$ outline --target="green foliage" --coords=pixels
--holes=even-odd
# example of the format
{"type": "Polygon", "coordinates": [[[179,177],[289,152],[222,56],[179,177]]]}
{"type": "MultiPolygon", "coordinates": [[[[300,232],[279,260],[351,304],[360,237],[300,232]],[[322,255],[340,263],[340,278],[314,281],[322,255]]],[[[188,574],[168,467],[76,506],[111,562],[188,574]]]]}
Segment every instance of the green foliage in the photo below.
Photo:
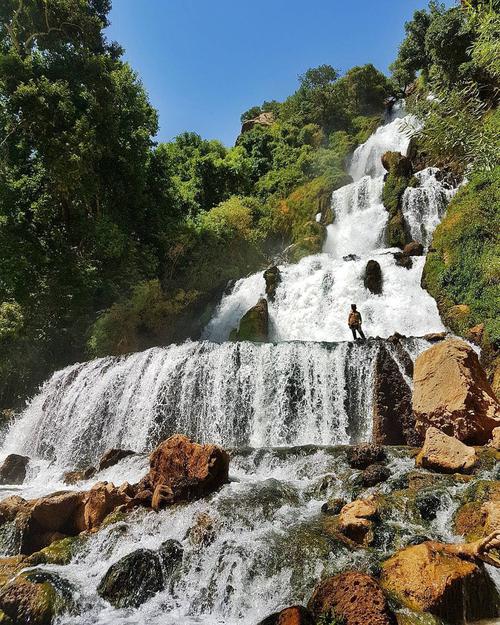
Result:
{"type": "Polygon", "coordinates": [[[476,174],[456,196],[449,205],[446,216],[436,230],[433,239],[433,251],[428,255],[423,278],[427,289],[436,300],[442,313],[450,322],[454,330],[463,333],[466,329],[448,313],[454,305],[463,304],[471,308],[467,321],[469,327],[481,323],[485,324],[485,347],[500,348],[500,325],[498,313],[498,304],[500,300],[500,199],[500,167],[496,167],[493,171],[476,174]]]}

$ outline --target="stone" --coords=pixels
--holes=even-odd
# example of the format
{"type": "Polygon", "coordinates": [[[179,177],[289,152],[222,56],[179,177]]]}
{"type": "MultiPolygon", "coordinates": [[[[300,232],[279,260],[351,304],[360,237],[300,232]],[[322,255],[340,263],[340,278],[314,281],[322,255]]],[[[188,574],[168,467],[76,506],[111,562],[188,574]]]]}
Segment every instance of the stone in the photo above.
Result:
{"type": "Polygon", "coordinates": [[[492,430],[491,440],[488,443],[489,446],[497,450],[498,451],[500,451],[500,427],[497,427],[492,430]]]}
{"type": "Polygon", "coordinates": [[[377,515],[377,507],[373,497],[356,500],[344,506],[340,512],[339,519],[338,530],[345,536],[354,542],[361,545],[368,546],[373,540],[373,521],[377,515]]]}
{"type": "Polygon", "coordinates": [[[217,528],[217,523],[215,519],[206,512],[202,512],[197,515],[194,525],[188,530],[187,535],[191,544],[196,547],[205,547],[211,544],[215,540],[217,528]]]}
{"type": "Polygon", "coordinates": [[[484,334],[485,327],[483,322],[479,324],[470,328],[467,333],[467,338],[476,344],[480,346],[482,342],[484,334]]]}
{"type": "Polygon", "coordinates": [[[266,286],[265,292],[268,297],[269,301],[274,301],[276,291],[281,281],[281,272],[277,266],[272,266],[265,271],[263,275],[265,280],[266,286]]]}
{"type": "Polygon", "coordinates": [[[6,498],[0,501],[0,525],[14,520],[19,512],[27,506],[28,502],[23,498],[17,495],[13,495],[6,498]]]}
{"type": "Polygon", "coordinates": [[[162,491],[162,505],[182,501],[190,501],[207,495],[215,491],[228,481],[229,456],[223,449],[215,445],[201,445],[193,442],[184,435],[174,435],[159,445],[150,456],[150,469],[147,480],[153,490],[153,505],[158,497],[158,488],[162,491]]]}
{"type": "Polygon", "coordinates": [[[108,449],[103,455],[100,460],[98,464],[97,470],[101,471],[115,465],[123,459],[132,455],[135,455],[135,452],[131,450],[117,449],[108,449]]]}
{"type": "Polygon", "coordinates": [[[332,516],[338,515],[347,502],[344,499],[337,498],[329,500],[323,504],[321,510],[324,514],[332,516]]]}
{"type": "Polygon", "coordinates": [[[411,177],[413,174],[413,168],[410,159],[398,152],[392,152],[390,151],[383,154],[381,158],[382,164],[387,171],[394,174],[399,177],[411,177]]]}
{"type": "Polygon", "coordinates": [[[373,422],[372,440],[375,444],[384,445],[409,445],[418,446],[422,440],[415,428],[415,422],[412,407],[412,393],[400,370],[399,366],[386,347],[382,346],[377,353],[375,360],[373,406],[372,404],[373,422]]]}
{"type": "Polygon", "coordinates": [[[383,289],[383,278],[381,269],[380,265],[377,261],[373,260],[369,260],[366,266],[363,282],[365,287],[374,294],[381,294],[383,289]]]}
{"type": "Polygon", "coordinates": [[[441,332],[439,333],[429,333],[423,336],[422,338],[427,341],[432,343],[436,343],[442,341],[446,339],[448,335],[447,332],[441,332]]]}
{"type": "Polygon", "coordinates": [[[255,118],[247,120],[243,122],[241,130],[241,134],[248,132],[257,126],[271,126],[275,122],[275,118],[273,112],[262,112],[255,118]]]}
{"type": "Polygon", "coordinates": [[[424,252],[424,247],[421,242],[412,241],[406,245],[403,250],[403,253],[408,256],[422,256],[424,252]]]}
{"type": "Polygon", "coordinates": [[[302,606],[292,606],[269,616],[262,621],[257,625],[314,625],[314,621],[310,612],[302,606]]]}
{"type": "Polygon", "coordinates": [[[322,619],[327,622],[335,617],[343,620],[344,625],[391,625],[395,624],[394,616],[390,610],[384,593],[376,579],[364,573],[352,571],[344,573],[325,579],[316,587],[310,600],[308,607],[317,623],[322,619]]]}
{"type": "Polygon", "coordinates": [[[84,504],[86,496],[84,492],[74,491],[70,492],[57,493],[41,498],[36,501],[31,511],[31,520],[36,522],[42,532],[58,532],[69,535],[74,535],[84,529],[82,525],[84,504]]]}
{"type": "Polygon", "coordinates": [[[86,481],[90,479],[95,475],[96,471],[95,467],[88,467],[87,469],[67,472],[63,475],[63,481],[67,484],[72,485],[77,483],[81,481],[86,481]]]}
{"type": "Polygon", "coordinates": [[[395,261],[396,265],[407,269],[408,270],[412,268],[413,266],[413,262],[410,256],[409,256],[402,252],[397,252],[393,254],[395,261]]]}
{"type": "Polygon", "coordinates": [[[347,453],[347,457],[348,463],[351,468],[364,469],[372,464],[386,460],[386,455],[384,449],[380,445],[374,444],[360,444],[348,448],[347,453]]]}
{"type": "Polygon", "coordinates": [[[343,259],[345,262],[356,261],[360,260],[360,257],[355,254],[349,254],[345,256],[344,255],[343,259]]]}
{"type": "Polygon", "coordinates": [[[5,459],[0,469],[0,484],[3,485],[7,484],[18,485],[23,483],[26,476],[26,469],[30,459],[28,457],[16,454],[10,454],[5,459]]]}
{"type": "Polygon", "coordinates": [[[462,623],[497,616],[497,593],[482,565],[467,560],[447,551],[447,545],[428,541],[418,545],[405,548],[383,563],[381,579],[382,587],[407,607],[418,612],[429,612],[451,623],[462,623]]]}
{"type": "Polygon", "coordinates": [[[385,481],[389,478],[391,474],[390,470],[386,467],[381,465],[371,465],[363,471],[362,478],[362,482],[363,486],[367,487],[371,487],[385,481]]]}
{"type": "Polygon", "coordinates": [[[84,501],[83,524],[82,530],[94,530],[98,528],[107,516],[121,506],[133,506],[133,499],[124,492],[119,490],[114,484],[105,482],[98,482],[87,492],[84,501]]]}
{"type": "Polygon", "coordinates": [[[493,430],[500,425],[500,406],[481,366],[474,350],[462,340],[453,338],[438,343],[418,356],[415,364],[414,377],[413,408],[416,420],[416,430],[423,435],[429,426],[433,426],[465,443],[481,445],[486,444],[491,437],[493,430]]]}
{"type": "Polygon", "coordinates": [[[239,328],[231,333],[231,340],[241,341],[264,342],[268,341],[269,327],[269,322],[268,303],[265,298],[261,298],[256,305],[245,314],[240,321],[239,328]]]}
{"type": "Polygon", "coordinates": [[[477,462],[477,455],[475,449],[465,445],[455,438],[447,435],[434,427],[430,427],[427,431],[423,447],[416,458],[416,465],[428,469],[437,471],[443,473],[468,473],[473,469],[477,462]]]}

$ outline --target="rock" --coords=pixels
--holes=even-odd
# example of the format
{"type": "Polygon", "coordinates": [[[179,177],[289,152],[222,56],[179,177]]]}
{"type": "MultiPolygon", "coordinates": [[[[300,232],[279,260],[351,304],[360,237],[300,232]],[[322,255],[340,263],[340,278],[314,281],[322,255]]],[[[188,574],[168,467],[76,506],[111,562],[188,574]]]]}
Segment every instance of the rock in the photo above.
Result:
{"type": "Polygon", "coordinates": [[[321,618],[328,622],[336,616],[340,618],[345,625],[393,625],[395,620],[393,615],[390,611],[384,593],[376,580],[368,574],[357,572],[348,572],[325,579],[317,586],[308,604],[309,609],[314,617],[315,621],[319,623],[321,618]]]}
{"type": "Polygon", "coordinates": [[[410,609],[420,612],[429,612],[451,623],[461,623],[497,616],[497,601],[496,592],[482,565],[466,560],[444,550],[445,545],[433,542],[425,542],[418,545],[405,548],[383,563],[381,581],[383,588],[410,609]]]}
{"type": "Polygon", "coordinates": [[[382,159],[382,164],[387,171],[399,177],[411,177],[413,173],[412,165],[410,159],[398,152],[390,152],[390,151],[383,154],[382,159]]]}
{"type": "Polygon", "coordinates": [[[344,499],[337,498],[331,499],[327,502],[322,505],[321,511],[326,514],[332,516],[338,515],[347,502],[344,499]]]}
{"type": "Polygon", "coordinates": [[[469,329],[467,333],[467,338],[476,344],[480,346],[482,342],[485,327],[483,323],[481,323],[469,329]]]}
{"type": "Polygon", "coordinates": [[[430,427],[427,431],[423,447],[416,459],[416,465],[424,468],[433,470],[444,473],[452,473],[459,472],[466,473],[471,471],[477,463],[477,456],[474,448],[466,446],[458,440],[445,434],[434,427],[430,427]]]}
{"type": "Polygon", "coordinates": [[[150,469],[147,479],[153,490],[153,503],[158,489],[163,489],[163,499],[160,505],[182,501],[190,501],[210,494],[228,481],[229,456],[223,449],[215,445],[201,445],[193,442],[184,435],[175,435],[160,444],[150,456],[150,469]]]}
{"type": "Polygon", "coordinates": [[[265,291],[267,296],[270,301],[274,301],[276,291],[281,281],[281,272],[277,266],[273,266],[268,269],[263,274],[266,285],[266,289],[265,291]]]}
{"type": "Polygon", "coordinates": [[[72,600],[72,591],[70,586],[54,573],[35,570],[20,574],[0,590],[0,610],[12,621],[13,625],[51,625],[59,616],[73,607],[72,600]]]}
{"type": "Polygon", "coordinates": [[[84,502],[84,517],[83,521],[84,525],[82,529],[90,530],[94,530],[98,528],[107,516],[121,506],[133,506],[133,500],[127,493],[114,486],[114,484],[105,482],[97,482],[86,494],[84,502]]]}
{"type": "Polygon", "coordinates": [[[441,503],[441,498],[440,494],[432,491],[420,490],[415,497],[415,505],[423,520],[428,521],[435,519],[441,503]]]}
{"type": "Polygon", "coordinates": [[[95,474],[97,470],[93,467],[89,467],[83,470],[66,472],[63,477],[63,481],[67,484],[72,485],[77,483],[81,481],[85,481],[91,479],[95,474]]]}
{"type": "Polygon", "coordinates": [[[347,453],[347,459],[351,468],[364,469],[370,465],[379,462],[384,461],[386,457],[384,449],[380,445],[372,444],[360,444],[348,448],[347,453]]]}
{"type": "Polygon", "coordinates": [[[386,240],[388,247],[398,247],[402,249],[408,242],[409,238],[409,230],[403,214],[401,208],[397,208],[395,212],[391,215],[386,228],[386,240]]]}
{"type": "Polygon", "coordinates": [[[393,254],[397,267],[398,266],[403,267],[409,270],[413,267],[413,262],[410,256],[409,256],[402,252],[397,252],[393,254]]]}
{"type": "Polygon", "coordinates": [[[62,493],[55,493],[37,500],[31,511],[31,520],[37,524],[42,532],[58,532],[69,535],[74,535],[84,530],[83,521],[84,505],[86,496],[84,492],[64,492],[62,493]]]}
{"type": "Polygon", "coordinates": [[[100,460],[98,466],[97,470],[101,471],[115,465],[123,459],[132,455],[135,455],[135,452],[131,450],[115,449],[108,449],[103,455],[100,460]]]}
{"type": "Polygon", "coordinates": [[[423,336],[422,338],[429,342],[434,343],[442,341],[446,339],[448,335],[447,332],[443,332],[439,333],[430,333],[423,336]]]}
{"type": "Polygon", "coordinates": [[[294,606],[285,609],[280,612],[273,614],[261,621],[258,625],[314,625],[314,621],[310,612],[302,606],[294,606]]]}
{"type": "Polygon", "coordinates": [[[340,512],[339,519],[338,530],[345,536],[354,542],[361,545],[368,546],[373,540],[373,521],[377,514],[377,508],[373,496],[363,500],[358,499],[344,506],[340,512]]]}
{"type": "Polygon", "coordinates": [[[29,463],[29,459],[28,457],[16,454],[11,454],[6,457],[0,469],[0,485],[11,484],[22,484],[26,476],[26,468],[29,463]]]}
{"type": "Polygon", "coordinates": [[[364,286],[370,291],[374,294],[381,294],[382,292],[383,279],[380,265],[377,261],[373,260],[369,260],[366,266],[364,277],[364,286]]]}
{"type": "Polygon", "coordinates": [[[449,339],[433,346],[421,354],[416,360],[414,375],[413,410],[415,414],[417,431],[423,436],[429,426],[433,426],[450,435],[466,443],[479,445],[486,444],[491,437],[494,428],[500,426],[500,406],[489,384],[475,352],[468,344],[459,339],[449,339]]]}
{"type": "Polygon", "coordinates": [[[465,537],[468,542],[487,537],[487,536],[500,528],[500,481],[490,481],[482,480],[472,484],[465,493],[464,502],[456,512],[454,516],[454,532],[465,537]]]}
{"type": "Polygon", "coordinates": [[[197,515],[195,523],[188,531],[187,535],[191,544],[196,547],[205,547],[211,544],[214,540],[216,536],[217,523],[207,512],[202,512],[197,515]]]}
{"type": "Polygon", "coordinates": [[[415,422],[412,409],[412,396],[411,391],[402,374],[398,365],[386,347],[381,346],[376,356],[375,362],[373,408],[373,428],[372,439],[375,444],[384,445],[419,445],[422,439],[415,430],[415,422]]]}
{"type": "Polygon", "coordinates": [[[424,252],[424,247],[421,242],[412,241],[406,245],[403,250],[403,253],[408,256],[422,256],[424,252]]]}
{"type": "Polygon", "coordinates": [[[243,122],[241,130],[241,134],[248,132],[257,126],[271,126],[275,122],[275,118],[273,112],[262,112],[255,118],[247,120],[243,122]]]}
{"type": "Polygon", "coordinates": [[[371,465],[363,471],[362,480],[363,486],[367,487],[371,487],[385,481],[390,477],[391,473],[389,469],[381,465],[371,465]]]}
{"type": "Polygon", "coordinates": [[[238,330],[233,330],[230,336],[231,340],[241,341],[264,342],[268,341],[269,325],[268,303],[266,299],[261,298],[256,305],[249,310],[241,319],[238,330]]]}
{"type": "Polygon", "coordinates": [[[500,427],[497,427],[492,430],[492,434],[491,439],[488,444],[491,448],[492,447],[498,451],[500,451],[500,427]]]}
{"type": "Polygon", "coordinates": [[[26,507],[28,502],[20,496],[13,495],[6,498],[0,501],[0,525],[14,520],[19,512],[26,507]]]}
{"type": "Polygon", "coordinates": [[[360,260],[360,257],[355,254],[349,254],[345,256],[344,255],[343,260],[346,262],[352,261],[356,261],[360,260]]]}

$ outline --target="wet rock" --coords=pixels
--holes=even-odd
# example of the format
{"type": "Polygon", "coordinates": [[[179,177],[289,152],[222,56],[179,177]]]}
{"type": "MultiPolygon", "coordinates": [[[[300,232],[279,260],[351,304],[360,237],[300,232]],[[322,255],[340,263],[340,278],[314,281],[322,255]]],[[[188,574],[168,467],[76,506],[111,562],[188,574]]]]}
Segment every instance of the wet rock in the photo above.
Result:
{"type": "Polygon", "coordinates": [[[123,459],[132,455],[135,455],[135,452],[131,450],[117,449],[108,449],[103,455],[100,460],[97,467],[98,471],[101,471],[115,465],[123,459]]]}
{"type": "Polygon", "coordinates": [[[63,477],[63,481],[67,484],[72,485],[77,483],[81,481],[85,481],[91,479],[95,474],[97,470],[93,467],[89,467],[83,470],[66,472],[63,477]]]}
{"type": "Polygon", "coordinates": [[[467,332],[467,338],[471,341],[480,346],[482,343],[485,327],[483,322],[471,328],[467,332]]]}
{"type": "Polygon", "coordinates": [[[0,590],[0,610],[11,620],[14,625],[50,625],[64,613],[70,611],[73,607],[71,586],[60,577],[53,573],[35,570],[26,573],[22,573],[10,582],[0,590]]]}
{"type": "Polygon", "coordinates": [[[314,625],[314,621],[310,612],[302,606],[294,606],[285,609],[280,612],[273,614],[261,621],[258,625],[314,625]]]}
{"type": "Polygon", "coordinates": [[[383,154],[382,159],[382,164],[387,171],[399,177],[411,177],[413,173],[412,165],[410,159],[398,152],[392,152],[390,151],[383,154]]]}
{"type": "Polygon", "coordinates": [[[446,339],[448,335],[447,332],[441,332],[439,333],[430,333],[423,336],[422,338],[428,341],[428,342],[435,343],[442,341],[446,339]]]}
{"type": "Polygon", "coordinates": [[[375,444],[362,444],[360,445],[356,445],[348,448],[347,453],[347,459],[351,468],[364,469],[372,464],[386,460],[386,455],[382,446],[375,444]]]}
{"type": "Polygon", "coordinates": [[[242,125],[241,134],[243,134],[252,130],[257,126],[271,126],[275,122],[275,118],[273,113],[269,111],[260,113],[256,118],[245,120],[242,125]]]}
{"type": "Polygon", "coordinates": [[[389,478],[391,474],[390,470],[386,467],[381,465],[371,465],[363,471],[362,480],[363,486],[367,487],[371,487],[385,481],[389,478]]]}
{"type": "Polygon", "coordinates": [[[420,242],[412,241],[406,245],[403,250],[403,253],[408,256],[422,256],[424,252],[424,246],[420,242]]]}
{"type": "Polygon", "coordinates": [[[377,261],[373,260],[369,260],[366,266],[364,277],[364,285],[368,290],[374,294],[382,294],[383,279],[380,265],[377,261]]]}
{"type": "Polygon", "coordinates": [[[488,444],[491,447],[499,451],[500,451],[500,427],[497,427],[492,430],[492,435],[490,440],[488,444]]]}
{"type": "Polygon", "coordinates": [[[149,549],[139,549],[127,555],[110,567],[100,582],[97,588],[98,594],[116,608],[133,607],[137,608],[164,588],[164,580],[161,560],[159,554],[149,549]]]}
{"type": "Polygon", "coordinates": [[[56,493],[39,499],[35,503],[31,511],[31,520],[35,522],[43,532],[60,532],[66,534],[75,534],[85,529],[83,523],[83,516],[85,497],[85,492],[65,492],[61,493],[56,493]]]}
{"type": "Polygon", "coordinates": [[[480,480],[468,487],[464,497],[464,502],[456,512],[453,519],[455,533],[459,534],[465,537],[467,541],[473,541],[487,536],[496,530],[500,528],[500,481],[488,480],[480,480]]]}
{"type": "Polygon", "coordinates": [[[347,503],[344,499],[334,498],[323,504],[321,510],[323,513],[331,516],[338,515],[342,509],[347,503]]]}
{"type": "Polygon", "coordinates": [[[384,593],[376,580],[368,574],[356,572],[347,572],[326,579],[317,586],[309,602],[308,607],[317,623],[322,617],[327,622],[334,617],[341,618],[346,625],[395,625],[395,619],[388,606],[384,593]]]}
{"type": "Polygon", "coordinates": [[[429,426],[433,426],[450,435],[466,443],[479,445],[486,444],[491,437],[493,430],[500,425],[500,406],[489,384],[475,352],[467,343],[458,339],[449,339],[435,345],[421,354],[416,360],[414,375],[413,409],[416,417],[416,427],[420,434],[424,434],[429,426]]]}
{"type": "Polygon", "coordinates": [[[269,301],[274,301],[276,291],[281,281],[281,272],[277,266],[272,266],[265,271],[263,275],[265,280],[266,286],[265,292],[268,297],[269,301]]]}
{"type": "Polygon", "coordinates": [[[197,515],[195,523],[188,531],[187,535],[191,544],[196,547],[205,547],[211,544],[214,540],[216,536],[217,524],[216,520],[212,516],[205,512],[202,512],[197,515]]]}
{"type": "Polygon", "coordinates": [[[402,252],[397,252],[393,254],[395,261],[396,265],[405,268],[409,270],[413,267],[413,262],[410,256],[409,256],[402,252]]]}
{"type": "Polygon", "coordinates": [[[228,481],[229,456],[223,449],[215,445],[201,445],[193,442],[188,438],[182,435],[174,435],[159,445],[150,456],[150,470],[146,480],[153,492],[153,508],[180,501],[190,501],[210,494],[228,481]]]}
{"type": "Polygon", "coordinates": [[[443,543],[425,542],[419,545],[405,548],[383,563],[381,581],[383,588],[408,608],[421,612],[429,612],[451,623],[459,623],[497,616],[498,597],[492,583],[482,566],[447,552],[443,543]]]}
{"type": "Polygon", "coordinates": [[[241,319],[238,330],[233,330],[230,335],[231,340],[238,341],[267,342],[269,331],[269,324],[268,303],[266,299],[261,298],[256,305],[249,310],[241,319]]]}
{"type": "Polygon", "coordinates": [[[343,507],[340,513],[339,518],[338,528],[341,533],[355,543],[366,546],[370,545],[373,540],[373,521],[377,515],[377,507],[373,497],[356,500],[343,507]]]}
{"type": "Polygon", "coordinates": [[[13,521],[19,512],[26,507],[27,501],[23,498],[19,496],[14,495],[3,499],[0,503],[0,525],[9,522],[13,521]]]}
{"type": "Polygon", "coordinates": [[[121,506],[132,506],[133,500],[127,493],[127,489],[123,489],[117,488],[114,484],[105,482],[99,482],[92,487],[85,496],[84,505],[84,524],[83,529],[90,530],[94,530],[98,528],[107,516],[121,506]]]}
{"type": "Polygon", "coordinates": [[[349,254],[345,256],[344,255],[343,260],[346,262],[352,261],[356,261],[360,260],[360,257],[355,254],[349,254]]]}
{"type": "Polygon", "coordinates": [[[412,410],[412,404],[411,391],[393,357],[385,347],[381,346],[376,356],[375,365],[373,415],[373,442],[380,445],[419,445],[422,441],[415,429],[415,422],[412,410]]]}
{"type": "Polygon", "coordinates": [[[457,472],[467,473],[471,471],[477,462],[477,457],[475,449],[465,445],[455,438],[447,435],[434,427],[430,427],[427,431],[423,447],[416,459],[416,465],[424,468],[433,470],[444,473],[453,473],[457,472]]]}
{"type": "Polygon", "coordinates": [[[415,505],[421,516],[425,521],[430,521],[436,518],[437,512],[441,504],[441,498],[439,493],[422,490],[416,494],[415,501],[415,505]]]}
{"type": "Polygon", "coordinates": [[[30,459],[28,457],[16,454],[11,454],[6,457],[0,469],[0,485],[9,484],[22,484],[26,476],[26,469],[30,459]]]}

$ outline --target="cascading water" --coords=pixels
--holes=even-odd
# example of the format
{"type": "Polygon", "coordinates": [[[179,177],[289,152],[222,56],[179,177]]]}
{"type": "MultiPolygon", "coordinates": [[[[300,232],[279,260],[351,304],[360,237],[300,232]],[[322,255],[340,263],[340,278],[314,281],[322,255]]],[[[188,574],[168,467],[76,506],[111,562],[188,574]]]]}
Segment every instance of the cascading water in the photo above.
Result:
{"type": "MultiPolygon", "coordinates": [[[[71,584],[77,610],[59,618],[59,625],[252,625],[276,610],[306,601],[316,580],[325,572],[330,574],[358,566],[362,570],[376,569],[381,556],[417,533],[439,538],[450,523],[452,509],[444,507],[430,526],[401,515],[384,520],[384,529],[377,537],[377,555],[368,550],[353,551],[325,532],[319,507],[330,497],[354,498],[360,494],[359,472],[349,468],[341,445],[370,439],[375,355],[383,344],[391,352],[409,385],[407,370],[397,349],[382,339],[372,339],[362,344],[341,342],[351,337],[345,322],[351,302],[357,302],[368,335],[386,337],[397,331],[411,337],[444,330],[435,303],[419,285],[425,257],[414,258],[411,270],[396,265],[392,250],[383,246],[388,214],[381,201],[384,175],[380,157],[388,150],[406,152],[409,138],[405,131],[411,121],[397,106],[390,120],[353,154],[349,170],[354,182],[335,192],[331,200],[336,221],[329,227],[323,253],[280,267],[282,279],[270,309],[273,344],[224,343],[243,314],[265,293],[262,273],[240,280],[224,299],[205,331],[205,341],[150,350],[120,358],[106,358],[72,366],[54,374],[7,433],[1,454],[22,453],[32,457],[25,485],[16,490],[29,498],[63,488],[62,471],[95,462],[107,447],[123,447],[146,453],[160,440],[175,432],[183,432],[202,442],[215,442],[231,448],[231,483],[206,500],[153,513],[142,509],[90,536],[68,566],[44,565],[71,584]],[[166,539],[178,540],[183,549],[181,574],[164,590],[138,608],[114,609],[97,595],[97,587],[107,568],[137,548],[158,549],[166,539]],[[368,259],[378,260],[384,277],[382,294],[374,295],[363,286],[363,273],[368,259]],[[190,531],[201,514],[209,516],[214,529],[211,539],[201,545],[193,541],[190,531]]],[[[427,245],[452,192],[439,182],[436,169],[417,173],[418,186],[405,191],[403,212],[413,237],[427,245]]],[[[146,472],[147,457],[134,455],[77,487],[85,489],[98,479],[135,482],[146,472]]],[[[392,478],[378,489],[389,494],[415,465],[409,453],[395,448],[388,453],[392,478]]],[[[429,344],[424,339],[408,338],[400,343],[412,359],[429,344]]],[[[15,488],[6,486],[4,492],[11,495],[15,488]]]]}

